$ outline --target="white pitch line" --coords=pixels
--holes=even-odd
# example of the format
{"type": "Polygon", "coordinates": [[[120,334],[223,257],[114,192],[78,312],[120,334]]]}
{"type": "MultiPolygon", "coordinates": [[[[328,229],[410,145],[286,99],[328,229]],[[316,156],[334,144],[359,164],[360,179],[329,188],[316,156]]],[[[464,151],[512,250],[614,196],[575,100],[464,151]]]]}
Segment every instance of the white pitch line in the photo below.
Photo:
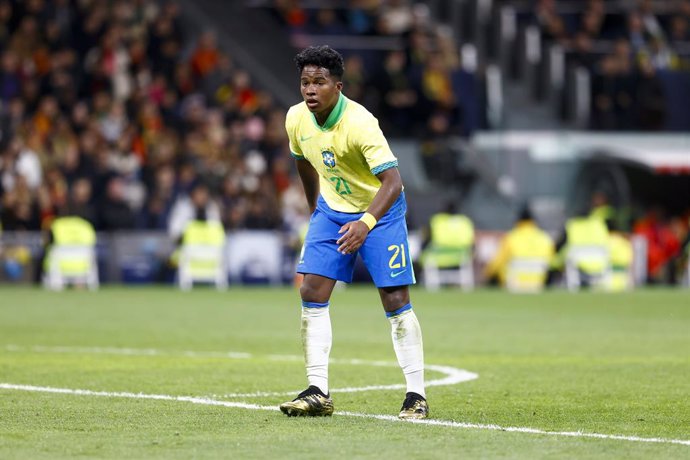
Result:
{"type": "MultiPolygon", "coordinates": [[[[337,411],[333,415],[364,418],[393,422],[463,429],[471,429],[512,432],[562,437],[591,438],[621,441],[649,443],[673,444],[690,446],[690,440],[685,440],[661,438],[648,438],[633,436],[567,431],[549,431],[526,427],[506,427],[490,424],[478,424],[431,419],[412,421],[406,421],[390,415],[380,415],[341,411],[337,411]]],[[[185,402],[194,404],[254,410],[277,411],[278,407],[236,402],[214,400],[209,398],[123,392],[110,392],[62,388],[6,383],[0,383],[0,389],[22,391],[73,395],[118,398],[159,400],[185,402]]]]}
{"type": "MultiPolygon", "coordinates": [[[[31,346],[6,345],[4,350],[14,352],[65,353],[104,354],[135,356],[182,356],[196,358],[220,358],[247,359],[253,357],[251,353],[233,352],[169,351],[154,349],[142,349],[107,347],[80,347],[58,346],[43,346],[39,345],[31,346]]],[[[425,381],[425,386],[447,386],[473,380],[478,378],[478,374],[453,367],[427,364],[424,369],[445,374],[443,378],[425,381]]],[[[337,393],[350,393],[368,391],[397,390],[406,389],[406,384],[391,384],[389,385],[377,385],[361,387],[333,388],[330,392],[337,393]]],[[[301,390],[294,391],[241,393],[232,393],[220,395],[211,395],[211,397],[236,398],[253,397],[285,396],[299,393],[301,390]]],[[[369,361],[358,359],[331,359],[330,364],[359,365],[367,365],[381,367],[398,367],[398,362],[376,361],[369,361]]],[[[266,355],[267,359],[277,361],[289,361],[302,360],[303,356],[293,355],[266,355]]]]}
{"type": "Polygon", "coordinates": [[[106,354],[132,356],[183,356],[195,358],[220,358],[247,359],[252,357],[250,353],[228,351],[228,352],[171,351],[154,349],[140,349],[128,348],[106,347],[48,346],[37,345],[31,346],[24,346],[9,344],[4,347],[5,351],[16,352],[26,352],[70,354],[71,353],[96,354],[106,354]]]}

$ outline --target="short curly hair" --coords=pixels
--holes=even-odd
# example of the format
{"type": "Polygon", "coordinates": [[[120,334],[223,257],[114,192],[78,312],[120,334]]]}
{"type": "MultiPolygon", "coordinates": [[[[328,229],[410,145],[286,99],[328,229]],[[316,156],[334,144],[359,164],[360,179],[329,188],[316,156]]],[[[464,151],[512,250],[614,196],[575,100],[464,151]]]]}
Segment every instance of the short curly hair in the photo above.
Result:
{"type": "Polygon", "coordinates": [[[295,56],[295,62],[300,74],[306,66],[313,65],[327,69],[331,75],[340,78],[344,72],[344,62],[341,54],[327,45],[320,46],[311,46],[303,50],[295,56]]]}

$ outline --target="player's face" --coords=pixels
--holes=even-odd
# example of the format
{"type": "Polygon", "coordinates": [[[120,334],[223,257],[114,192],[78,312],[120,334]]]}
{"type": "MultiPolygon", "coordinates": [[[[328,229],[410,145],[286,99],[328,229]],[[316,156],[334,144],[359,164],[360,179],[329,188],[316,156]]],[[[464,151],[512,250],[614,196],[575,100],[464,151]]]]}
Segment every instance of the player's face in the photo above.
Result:
{"type": "Polygon", "coordinates": [[[338,100],[340,92],[342,88],[342,83],[332,76],[327,69],[313,65],[308,65],[303,68],[300,78],[300,88],[302,96],[307,105],[308,109],[317,116],[320,121],[325,121],[338,100]]]}

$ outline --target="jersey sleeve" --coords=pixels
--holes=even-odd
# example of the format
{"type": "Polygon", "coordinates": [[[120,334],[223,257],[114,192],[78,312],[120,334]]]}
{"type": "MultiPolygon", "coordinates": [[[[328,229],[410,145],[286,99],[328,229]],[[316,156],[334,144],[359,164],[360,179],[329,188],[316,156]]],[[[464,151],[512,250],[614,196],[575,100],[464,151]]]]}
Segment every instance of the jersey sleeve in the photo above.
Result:
{"type": "Polygon", "coordinates": [[[377,119],[372,116],[366,123],[359,126],[354,132],[354,140],[362,153],[369,168],[372,174],[377,175],[390,168],[398,166],[398,161],[392,152],[384,135],[379,126],[377,119]]]}
{"type": "Polygon", "coordinates": [[[297,111],[294,106],[288,110],[285,121],[285,126],[289,141],[289,146],[291,154],[294,158],[299,159],[304,159],[304,156],[297,139],[297,134],[298,116],[297,111]]]}

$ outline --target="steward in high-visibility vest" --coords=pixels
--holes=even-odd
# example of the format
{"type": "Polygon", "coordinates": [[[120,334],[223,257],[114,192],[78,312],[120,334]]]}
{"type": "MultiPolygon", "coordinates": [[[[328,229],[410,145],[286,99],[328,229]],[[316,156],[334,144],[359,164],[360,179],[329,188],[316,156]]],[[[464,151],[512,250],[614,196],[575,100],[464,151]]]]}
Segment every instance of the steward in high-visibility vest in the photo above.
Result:
{"type": "Polygon", "coordinates": [[[604,222],[609,220],[613,220],[615,215],[615,211],[613,207],[609,205],[602,205],[600,206],[594,207],[590,213],[590,217],[596,218],[604,222]]]}
{"type": "MultiPolygon", "coordinates": [[[[562,268],[567,254],[571,249],[579,247],[595,247],[608,248],[609,237],[609,233],[605,223],[599,217],[585,216],[570,218],[566,224],[566,244],[561,249],[555,258],[552,266],[562,268]]],[[[597,256],[592,256],[579,259],[578,269],[589,275],[600,275],[608,266],[609,262],[608,258],[597,256]]]]}
{"type": "Polygon", "coordinates": [[[609,200],[606,194],[597,190],[591,197],[591,209],[589,215],[591,217],[599,219],[605,223],[608,221],[615,221],[616,213],[615,208],[609,204],[609,200]]]}
{"type": "MultiPolygon", "coordinates": [[[[505,286],[507,272],[510,262],[515,259],[543,260],[545,267],[549,264],[554,254],[554,244],[550,236],[538,227],[527,209],[522,212],[518,221],[512,230],[508,232],[502,240],[498,251],[492,260],[487,265],[484,271],[485,278],[489,280],[496,279],[505,286]]],[[[543,285],[544,279],[538,281],[543,285]]]]}
{"type": "Polygon", "coordinates": [[[609,289],[615,291],[626,290],[630,285],[630,271],[633,260],[633,248],[631,243],[625,236],[618,232],[612,231],[609,236],[609,250],[611,269],[611,275],[607,285],[609,289]]]}
{"type": "Polygon", "coordinates": [[[440,268],[451,268],[459,266],[472,256],[472,247],[474,243],[474,226],[471,220],[466,216],[458,214],[442,213],[434,214],[430,221],[430,246],[422,253],[422,263],[433,263],[440,268]]]}
{"type": "Polygon", "coordinates": [[[185,228],[182,238],[182,244],[218,246],[222,246],[225,241],[225,232],[221,223],[216,221],[205,221],[195,220],[189,222],[185,228]]]}
{"type": "MultiPolygon", "coordinates": [[[[180,243],[180,247],[187,246],[216,246],[221,250],[225,243],[225,231],[222,223],[216,221],[194,220],[188,222],[182,235],[180,243]]],[[[179,261],[179,248],[171,255],[171,263],[176,266],[179,261]]],[[[193,264],[191,268],[198,268],[193,264]]]]}
{"type": "MultiPolygon", "coordinates": [[[[60,246],[94,246],[96,243],[96,233],[91,223],[81,217],[73,216],[57,217],[51,224],[50,232],[52,240],[47,249],[46,256],[44,260],[44,270],[49,266],[51,249],[60,246]]],[[[64,260],[60,264],[60,270],[64,273],[81,273],[88,270],[90,262],[85,259],[72,258],[64,260]]]]}

